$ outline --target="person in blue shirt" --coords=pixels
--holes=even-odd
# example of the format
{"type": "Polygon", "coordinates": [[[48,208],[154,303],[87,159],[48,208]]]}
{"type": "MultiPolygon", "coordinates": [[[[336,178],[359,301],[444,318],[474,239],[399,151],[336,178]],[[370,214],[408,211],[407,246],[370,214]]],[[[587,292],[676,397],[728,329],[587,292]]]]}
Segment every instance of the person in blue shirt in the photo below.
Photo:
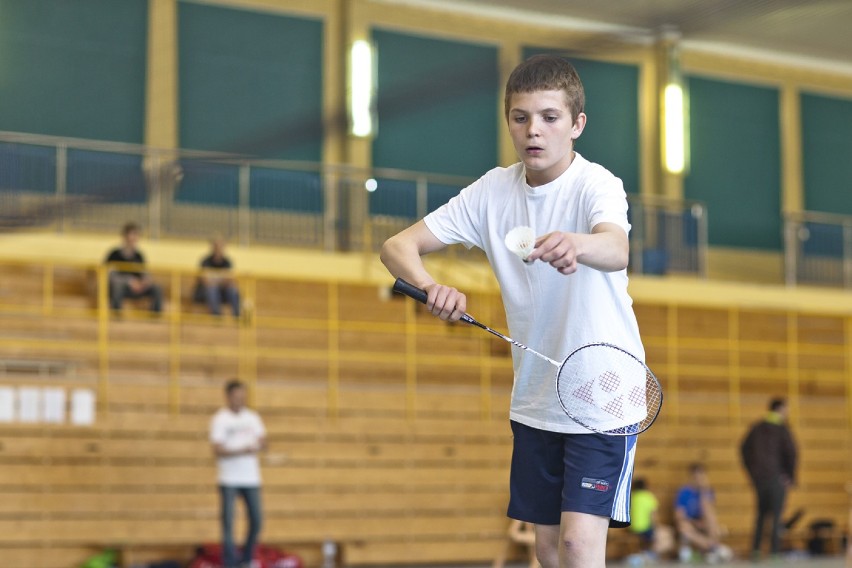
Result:
{"type": "Polygon", "coordinates": [[[711,487],[705,467],[699,463],[694,463],[689,466],[690,482],[682,487],[678,492],[675,499],[675,522],[681,545],[679,556],[682,562],[689,562],[696,553],[704,556],[708,563],[717,563],[730,560],[733,556],[731,550],[720,542],[721,533],[716,514],[714,493],[711,487]]]}

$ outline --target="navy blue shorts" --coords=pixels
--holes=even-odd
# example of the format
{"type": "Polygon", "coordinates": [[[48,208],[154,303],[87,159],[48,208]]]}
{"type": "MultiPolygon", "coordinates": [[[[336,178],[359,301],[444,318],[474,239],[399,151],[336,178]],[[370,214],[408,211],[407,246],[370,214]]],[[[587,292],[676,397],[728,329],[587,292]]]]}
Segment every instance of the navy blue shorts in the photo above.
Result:
{"type": "Polygon", "coordinates": [[[599,434],[564,434],[536,429],[513,421],[511,425],[514,436],[510,483],[510,501],[507,516],[521,521],[544,525],[560,525],[562,512],[578,512],[610,518],[610,527],[624,527],[630,524],[629,503],[636,443],[636,436],[610,436],[599,434]]]}

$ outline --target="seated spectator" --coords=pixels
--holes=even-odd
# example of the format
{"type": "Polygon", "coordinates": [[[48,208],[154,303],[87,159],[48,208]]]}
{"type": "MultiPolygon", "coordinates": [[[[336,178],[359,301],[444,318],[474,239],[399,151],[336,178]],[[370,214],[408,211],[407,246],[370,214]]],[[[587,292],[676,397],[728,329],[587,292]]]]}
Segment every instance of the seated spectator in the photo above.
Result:
{"type": "Polygon", "coordinates": [[[650,490],[645,479],[638,478],[633,481],[631,493],[631,523],[629,530],[639,537],[641,552],[628,558],[628,564],[632,566],[639,566],[647,564],[655,564],[660,555],[667,553],[673,548],[673,534],[672,527],[658,524],[658,501],[655,495],[650,490]]]}
{"type": "Polygon", "coordinates": [[[210,239],[211,253],[201,261],[201,271],[195,292],[195,302],[206,302],[211,314],[216,315],[221,315],[221,305],[223,301],[229,304],[234,317],[240,317],[240,299],[237,285],[231,273],[232,265],[230,260],[225,254],[225,241],[217,236],[210,239]]]}
{"type": "Polygon", "coordinates": [[[707,562],[715,564],[731,560],[733,556],[731,549],[720,542],[721,532],[717,519],[715,507],[715,498],[704,466],[698,462],[689,466],[691,481],[678,491],[675,501],[675,520],[677,532],[681,543],[679,557],[682,562],[690,562],[695,555],[703,555],[707,562]]]}
{"type": "Polygon", "coordinates": [[[162,308],[162,290],[144,270],[145,259],[137,247],[141,232],[140,226],[130,221],[122,229],[122,245],[112,250],[106,258],[105,263],[115,265],[114,269],[109,272],[109,288],[110,306],[113,311],[120,311],[124,298],[134,298],[151,297],[150,310],[154,312],[160,312],[162,308]]]}

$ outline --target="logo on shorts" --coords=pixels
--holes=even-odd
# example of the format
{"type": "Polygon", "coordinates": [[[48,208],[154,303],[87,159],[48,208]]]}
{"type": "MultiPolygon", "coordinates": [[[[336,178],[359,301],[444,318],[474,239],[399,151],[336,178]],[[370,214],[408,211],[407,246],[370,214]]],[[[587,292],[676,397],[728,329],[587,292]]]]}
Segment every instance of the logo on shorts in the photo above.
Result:
{"type": "Polygon", "coordinates": [[[584,477],[581,482],[581,488],[588,489],[600,492],[606,492],[609,490],[610,486],[609,482],[605,480],[592,478],[584,477]]]}

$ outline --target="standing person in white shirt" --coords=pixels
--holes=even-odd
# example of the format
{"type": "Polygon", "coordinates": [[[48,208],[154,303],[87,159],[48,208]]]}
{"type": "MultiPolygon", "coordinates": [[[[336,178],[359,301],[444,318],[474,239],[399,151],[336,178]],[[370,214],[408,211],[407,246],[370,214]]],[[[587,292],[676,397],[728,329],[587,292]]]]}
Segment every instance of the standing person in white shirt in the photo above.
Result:
{"type": "Polygon", "coordinates": [[[210,440],[217,458],[218,478],[221,500],[221,517],[223,536],[224,568],[249,568],[260,531],[262,518],[260,490],[261,480],[258,453],[266,449],[267,444],[265,427],[258,414],[246,407],[246,386],[238,380],[232,379],[225,386],[226,405],[212,417],[210,429],[210,440]],[[244,500],[249,521],[248,532],[241,556],[238,561],[232,533],[235,499],[238,494],[244,500]]]}
{"type": "MultiPolygon", "coordinates": [[[[510,167],[491,170],[425,218],[386,241],[380,255],[389,272],[428,292],[427,309],[443,320],[457,321],[466,310],[466,296],[455,288],[435,280],[420,257],[458,243],[484,250],[499,283],[511,337],[560,360],[582,345],[594,342],[613,343],[644,359],[644,352],[627,287],[628,240],[627,199],[621,180],[574,151],[574,143],[586,126],[583,86],[572,64],[557,56],[539,54],[518,65],[507,80],[504,103],[508,129],[520,161],[510,167]],[[505,235],[518,226],[532,227],[538,237],[524,264],[504,244],[505,235]]],[[[552,365],[517,348],[513,351],[514,381],[510,413],[513,441],[508,517],[534,525],[536,553],[542,568],[604,568],[608,526],[623,527],[630,524],[629,505],[636,436],[615,437],[592,433],[570,420],[560,407],[553,384],[552,365]]]]}

